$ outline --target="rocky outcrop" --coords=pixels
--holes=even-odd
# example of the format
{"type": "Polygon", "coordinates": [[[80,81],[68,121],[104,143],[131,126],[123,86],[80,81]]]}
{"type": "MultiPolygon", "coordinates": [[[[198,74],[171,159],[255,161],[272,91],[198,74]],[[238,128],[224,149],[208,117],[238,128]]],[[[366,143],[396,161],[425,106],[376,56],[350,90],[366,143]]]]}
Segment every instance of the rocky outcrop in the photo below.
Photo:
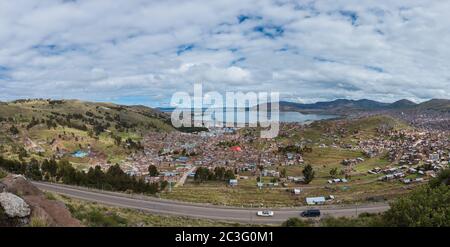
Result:
{"type": "Polygon", "coordinates": [[[28,204],[21,198],[11,193],[6,192],[2,192],[1,194],[0,192],[0,205],[3,209],[4,212],[8,217],[13,218],[23,218],[28,216],[31,214],[31,210],[28,204]]]}
{"type": "Polygon", "coordinates": [[[24,176],[20,175],[16,175],[10,174],[1,180],[1,183],[5,186],[4,190],[11,193],[15,194],[19,196],[36,195],[43,195],[43,193],[37,188],[28,181],[24,176]]]}
{"type": "Polygon", "coordinates": [[[0,200],[1,204],[0,211],[0,226],[21,226],[29,224],[34,219],[38,219],[41,224],[48,226],[78,227],[82,225],[78,220],[72,217],[70,212],[63,203],[55,200],[51,200],[46,197],[44,193],[37,188],[23,176],[19,175],[8,175],[8,176],[0,180],[0,200]]]}

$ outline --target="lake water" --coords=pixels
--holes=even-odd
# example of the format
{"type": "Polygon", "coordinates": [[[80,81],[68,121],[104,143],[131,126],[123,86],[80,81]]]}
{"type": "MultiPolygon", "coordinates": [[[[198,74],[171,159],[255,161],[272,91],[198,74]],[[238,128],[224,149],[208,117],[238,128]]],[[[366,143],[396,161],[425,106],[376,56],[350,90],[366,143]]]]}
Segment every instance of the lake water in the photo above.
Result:
{"type": "MultiPolygon", "coordinates": [[[[335,118],[340,117],[336,115],[314,114],[303,114],[298,112],[290,111],[283,111],[279,113],[279,121],[287,123],[308,123],[316,121],[335,118]]],[[[235,123],[240,123],[245,122],[249,123],[253,123],[256,121],[249,121],[249,116],[250,112],[243,110],[236,110],[233,112],[233,110],[224,110],[224,117],[218,116],[215,120],[216,124],[227,122],[227,114],[231,115],[236,114],[234,120],[235,123]],[[237,118],[238,112],[242,114],[245,113],[245,117],[240,119],[238,122],[237,118]],[[220,120],[223,118],[225,120],[220,120]]],[[[163,112],[171,113],[173,109],[164,109],[163,112]]],[[[259,118],[259,114],[255,112],[255,116],[259,118]]],[[[270,120],[270,113],[268,117],[270,120]]],[[[214,122],[214,116],[212,120],[214,122]]]]}
{"type": "Polygon", "coordinates": [[[335,115],[313,114],[304,114],[297,112],[292,112],[288,111],[290,112],[280,112],[279,115],[280,122],[293,122],[304,123],[322,120],[335,118],[339,117],[335,115]]]}

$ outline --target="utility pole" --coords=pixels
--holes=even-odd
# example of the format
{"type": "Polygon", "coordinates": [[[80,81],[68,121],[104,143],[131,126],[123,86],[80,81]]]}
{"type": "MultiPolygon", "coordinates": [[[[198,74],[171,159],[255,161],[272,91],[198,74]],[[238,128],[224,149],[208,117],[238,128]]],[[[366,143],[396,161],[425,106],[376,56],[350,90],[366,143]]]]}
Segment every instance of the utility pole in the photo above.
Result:
{"type": "Polygon", "coordinates": [[[172,192],[172,182],[170,178],[169,183],[169,192],[172,192]]]}

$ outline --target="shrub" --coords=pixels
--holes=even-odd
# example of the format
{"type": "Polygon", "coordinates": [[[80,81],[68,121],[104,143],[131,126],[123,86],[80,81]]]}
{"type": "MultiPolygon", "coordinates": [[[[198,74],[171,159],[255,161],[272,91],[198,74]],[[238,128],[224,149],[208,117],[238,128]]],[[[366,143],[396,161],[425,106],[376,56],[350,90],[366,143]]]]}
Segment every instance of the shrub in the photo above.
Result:
{"type": "Polygon", "coordinates": [[[284,227],[308,227],[312,226],[312,222],[310,221],[301,220],[301,219],[293,217],[294,218],[290,218],[281,225],[284,227]]]}

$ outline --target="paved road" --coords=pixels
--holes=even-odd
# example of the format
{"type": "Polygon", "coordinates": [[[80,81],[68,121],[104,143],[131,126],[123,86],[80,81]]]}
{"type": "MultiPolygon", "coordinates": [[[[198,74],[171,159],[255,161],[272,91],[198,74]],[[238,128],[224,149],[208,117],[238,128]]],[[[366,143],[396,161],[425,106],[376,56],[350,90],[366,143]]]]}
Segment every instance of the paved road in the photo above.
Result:
{"type": "MultiPolygon", "coordinates": [[[[38,182],[33,182],[39,189],[60,194],[66,195],[70,197],[120,207],[136,209],[158,214],[186,216],[200,218],[250,223],[273,224],[278,224],[291,217],[299,217],[299,213],[309,207],[286,208],[274,209],[274,217],[257,217],[256,213],[259,209],[251,209],[232,207],[228,207],[203,204],[188,203],[136,195],[131,195],[113,192],[107,192],[71,186],[38,182]]],[[[346,206],[321,206],[315,208],[320,208],[322,215],[343,216],[353,216],[365,212],[373,213],[387,210],[389,206],[385,204],[370,204],[372,205],[346,206]]]]}

